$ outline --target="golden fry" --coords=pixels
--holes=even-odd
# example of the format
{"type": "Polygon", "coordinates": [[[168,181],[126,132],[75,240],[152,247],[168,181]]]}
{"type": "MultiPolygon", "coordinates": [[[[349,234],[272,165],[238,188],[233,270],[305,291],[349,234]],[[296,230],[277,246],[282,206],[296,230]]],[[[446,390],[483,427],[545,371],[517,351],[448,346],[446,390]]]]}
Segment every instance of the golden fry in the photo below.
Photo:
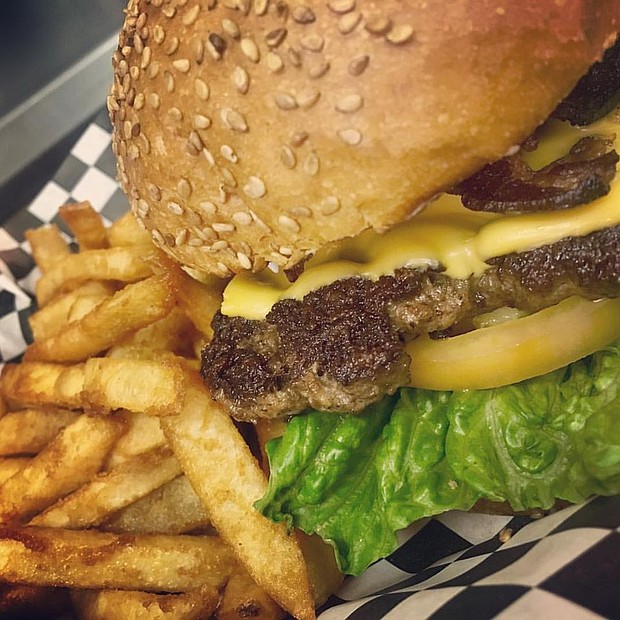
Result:
{"type": "Polygon", "coordinates": [[[31,525],[77,529],[96,526],[111,514],[123,508],[177,477],[181,472],[180,465],[168,447],[161,447],[137,456],[109,471],[101,473],[70,495],[64,498],[31,520],[31,525]]]}
{"type": "Polygon", "coordinates": [[[118,620],[119,618],[137,620],[198,620],[212,617],[220,601],[218,591],[212,588],[180,594],[156,594],[139,591],[109,590],[72,590],[72,600],[81,620],[118,620]]]}
{"type": "Polygon", "coordinates": [[[242,570],[232,576],[225,588],[218,610],[217,620],[237,620],[250,616],[254,619],[261,620],[281,620],[287,616],[284,610],[255,583],[246,571],[242,570]]]}
{"type": "Polygon", "coordinates": [[[31,459],[27,457],[14,457],[10,458],[0,458],[0,485],[1,485],[29,463],[30,463],[31,459]]]}
{"type": "Polygon", "coordinates": [[[25,466],[0,486],[0,523],[28,520],[37,512],[46,508],[59,499],[70,493],[93,478],[101,468],[112,445],[124,430],[123,420],[116,417],[92,417],[83,415],[59,433],[55,440],[25,466]]]}
{"type": "Polygon", "coordinates": [[[70,250],[56,225],[52,224],[32,230],[26,230],[25,235],[30,244],[33,257],[41,272],[44,273],[51,269],[60,260],[70,255],[70,250]]]}
{"type": "Polygon", "coordinates": [[[103,528],[108,531],[120,533],[149,533],[182,534],[193,530],[206,528],[210,522],[207,514],[198,497],[191,486],[186,476],[179,476],[141,499],[121,510],[103,524],[103,528]]]}
{"type": "Polygon", "coordinates": [[[35,287],[39,307],[43,307],[53,299],[55,295],[75,287],[87,280],[115,280],[125,282],[134,282],[148,277],[152,272],[147,262],[148,254],[144,252],[144,247],[124,247],[99,250],[88,250],[75,254],[70,254],[55,262],[43,275],[38,281],[35,287]]]}
{"type": "Polygon", "coordinates": [[[113,223],[108,230],[108,240],[111,247],[134,246],[138,245],[154,247],[151,237],[148,231],[141,227],[132,213],[129,211],[113,223]]]}
{"type": "Polygon", "coordinates": [[[30,316],[29,321],[35,341],[45,339],[55,335],[64,328],[65,324],[73,320],[78,320],[104,299],[110,297],[114,292],[114,288],[111,283],[95,281],[89,281],[71,291],[56,298],[47,305],[30,316]]]}
{"type": "Polygon", "coordinates": [[[108,588],[162,592],[185,592],[205,587],[218,588],[225,584],[236,567],[236,562],[228,546],[216,536],[127,536],[88,530],[76,531],[52,528],[28,527],[0,529],[0,580],[15,583],[28,583],[33,585],[81,588],[108,588]]]}
{"type": "Polygon", "coordinates": [[[153,417],[143,413],[131,413],[126,416],[126,430],[122,437],[118,440],[109,455],[104,469],[109,470],[134,457],[159,447],[163,446],[167,443],[159,422],[158,417],[153,417]]]}
{"type": "Polygon", "coordinates": [[[266,492],[267,482],[249,448],[228,416],[201,385],[197,383],[188,386],[183,411],[177,416],[171,416],[161,419],[162,428],[186,475],[202,501],[216,529],[235,551],[256,582],[283,607],[299,620],[314,618],[314,603],[307,573],[302,554],[295,538],[287,534],[285,526],[270,521],[253,508],[253,504],[266,492]]]}
{"type": "Polygon", "coordinates": [[[56,437],[59,431],[74,421],[78,416],[77,412],[53,407],[52,409],[27,409],[11,412],[0,418],[0,456],[27,454],[33,455],[39,452],[56,437]]]}
{"type": "Polygon", "coordinates": [[[63,205],[59,209],[59,215],[71,230],[81,250],[90,249],[103,249],[108,247],[108,239],[106,229],[99,213],[93,209],[92,205],[87,201],[83,202],[63,205]]]}
{"type": "Polygon", "coordinates": [[[79,320],[69,324],[57,334],[44,340],[37,340],[27,349],[25,360],[72,362],[80,361],[107,349],[116,342],[126,338],[140,329],[166,316],[171,311],[175,304],[174,296],[162,278],[154,276],[144,280],[128,285],[109,298],[104,300],[79,320]]]}

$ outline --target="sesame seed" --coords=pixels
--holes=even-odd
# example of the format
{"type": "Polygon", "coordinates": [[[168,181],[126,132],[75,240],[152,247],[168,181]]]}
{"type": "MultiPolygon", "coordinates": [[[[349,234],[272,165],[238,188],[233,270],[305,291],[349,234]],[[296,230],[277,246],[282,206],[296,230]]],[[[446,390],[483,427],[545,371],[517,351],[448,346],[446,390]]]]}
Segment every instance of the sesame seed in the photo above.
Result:
{"type": "Polygon", "coordinates": [[[200,78],[196,78],[194,82],[194,86],[195,92],[200,99],[204,101],[208,100],[210,95],[210,90],[207,84],[200,78]]]}
{"type": "Polygon", "coordinates": [[[145,154],[149,154],[151,150],[151,147],[150,142],[143,132],[140,137],[142,142],[142,150],[145,154]]]}
{"type": "Polygon", "coordinates": [[[175,85],[175,81],[173,76],[170,72],[166,70],[164,73],[164,79],[166,90],[168,93],[172,93],[174,91],[175,85]]]}
{"type": "Polygon", "coordinates": [[[232,219],[239,225],[248,225],[252,223],[252,218],[250,214],[246,212],[242,211],[237,211],[232,215],[232,219]]]}
{"type": "Polygon", "coordinates": [[[204,201],[199,203],[199,207],[206,213],[209,215],[213,215],[216,213],[217,209],[214,203],[209,201],[204,201]]]}
{"type": "Polygon", "coordinates": [[[154,26],[153,33],[153,37],[154,41],[158,44],[162,44],[165,39],[165,31],[161,25],[159,24],[158,24],[154,26]]]}
{"type": "Polygon", "coordinates": [[[392,30],[386,37],[387,41],[393,44],[398,45],[404,44],[410,41],[413,37],[414,30],[411,26],[407,25],[396,25],[392,30]]]}
{"type": "Polygon", "coordinates": [[[250,176],[247,183],[243,186],[243,190],[245,194],[252,198],[259,198],[263,197],[266,193],[266,188],[264,182],[259,177],[255,176],[250,176]]]}
{"type": "Polygon", "coordinates": [[[290,63],[295,67],[300,67],[302,64],[302,58],[300,52],[291,46],[287,51],[287,55],[290,63]]]}
{"type": "Polygon", "coordinates": [[[144,70],[145,69],[149,66],[151,58],[151,49],[148,45],[147,47],[144,47],[141,57],[140,67],[144,70]]]}
{"type": "Polygon", "coordinates": [[[193,117],[193,125],[195,129],[205,130],[211,126],[211,119],[201,114],[195,114],[193,117]]]}
{"type": "Polygon", "coordinates": [[[192,41],[191,46],[196,63],[199,65],[204,61],[204,56],[205,46],[204,42],[201,37],[197,36],[192,41]]]}
{"type": "Polygon", "coordinates": [[[348,72],[351,76],[356,77],[360,76],[364,72],[368,66],[370,58],[367,54],[354,59],[349,63],[348,68],[348,72]]]}
{"type": "Polygon", "coordinates": [[[176,8],[172,6],[168,6],[164,8],[163,7],[162,12],[163,14],[170,19],[174,17],[176,13],[176,8]]]}
{"type": "Polygon", "coordinates": [[[219,34],[215,33],[211,33],[208,37],[208,41],[217,55],[218,60],[225,51],[227,46],[226,42],[219,34]]]}
{"type": "Polygon", "coordinates": [[[216,222],[211,224],[211,228],[218,233],[227,233],[234,232],[235,228],[234,224],[228,223],[222,223],[216,222]]]}
{"type": "Polygon", "coordinates": [[[241,267],[245,269],[250,269],[252,268],[252,264],[249,258],[245,253],[241,252],[237,252],[237,259],[241,267]]]}
{"type": "Polygon", "coordinates": [[[221,146],[220,151],[223,157],[232,163],[238,163],[238,157],[232,147],[226,144],[221,146]]]}
{"type": "Polygon", "coordinates": [[[228,19],[222,19],[222,27],[225,33],[232,37],[234,39],[238,39],[240,36],[240,30],[238,25],[235,21],[228,19]]]}
{"type": "Polygon", "coordinates": [[[341,139],[344,142],[349,145],[354,146],[358,145],[362,140],[362,133],[355,129],[345,129],[337,132],[337,134],[341,139]]]}
{"type": "Polygon", "coordinates": [[[184,25],[189,26],[193,24],[196,20],[199,14],[201,8],[200,4],[196,4],[188,11],[187,11],[183,17],[182,21],[184,25]]]}
{"type": "Polygon", "coordinates": [[[174,68],[183,73],[187,73],[189,71],[190,67],[190,61],[187,59],[176,59],[178,60],[174,60],[172,64],[173,64],[174,68]]]}
{"type": "Polygon", "coordinates": [[[177,191],[184,199],[188,199],[191,195],[192,191],[192,187],[189,181],[185,178],[181,178],[177,184],[177,191]]]}
{"type": "Polygon", "coordinates": [[[290,142],[293,147],[298,147],[302,145],[306,141],[309,136],[308,132],[302,131],[294,132],[290,138],[290,142]]]}
{"type": "Polygon", "coordinates": [[[163,236],[158,229],[154,229],[151,231],[151,235],[156,244],[160,245],[164,245],[165,243],[163,236]]]}
{"type": "Polygon", "coordinates": [[[230,108],[223,108],[221,112],[221,118],[226,126],[234,131],[244,133],[248,131],[248,126],[245,117],[241,113],[234,109],[230,108]]]}
{"type": "MultiPolygon", "coordinates": [[[[155,78],[158,74],[159,73],[160,65],[158,62],[154,62],[148,66],[147,74],[150,79],[151,79],[155,78]]],[[[144,53],[143,55],[143,60],[144,58],[144,53]]]]}
{"type": "Polygon", "coordinates": [[[242,94],[247,94],[249,87],[249,75],[245,69],[240,66],[236,66],[233,72],[232,76],[233,82],[238,92],[242,94]]]}
{"type": "Polygon", "coordinates": [[[139,79],[140,73],[140,67],[136,65],[133,65],[130,69],[130,74],[131,78],[135,81],[139,79]]]}
{"type": "Polygon", "coordinates": [[[311,217],[312,213],[310,209],[304,206],[300,205],[293,207],[289,210],[292,215],[303,218],[306,217],[311,217]]]}
{"type": "Polygon", "coordinates": [[[140,154],[139,148],[136,144],[132,144],[128,147],[127,154],[130,159],[134,160],[138,159],[140,154]]]}
{"type": "Polygon", "coordinates": [[[135,51],[139,54],[141,54],[144,48],[144,45],[142,40],[138,36],[134,36],[134,47],[135,51]]]}
{"type": "Polygon", "coordinates": [[[160,106],[160,100],[159,96],[155,93],[150,93],[147,98],[149,105],[155,109],[158,109],[160,106]]]}
{"type": "Polygon", "coordinates": [[[308,6],[296,6],[292,12],[292,17],[295,22],[302,24],[307,24],[312,23],[317,19],[314,13],[308,6]]]}
{"type": "Polygon", "coordinates": [[[143,218],[147,217],[147,216],[149,212],[150,208],[148,204],[144,199],[140,199],[137,204],[137,208],[136,210],[139,216],[143,218]]]}
{"type": "Polygon", "coordinates": [[[291,248],[285,246],[281,246],[278,250],[279,253],[283,256],[288,257],[292,256],[293,253],[291,248]]]}
{"type": "Polygon", "coordinates": [[[317,53],[322,51],[325,43],[324,39],[321,35],[315,34],[304,36],[301,40],[301,46],[308,51],[317,53]]]}
{"type": "Polygon", "coordinates": [[[283,42],[287,35],[287,30],[284,28],[279,28],[272,30],[265,35],[265,41],[269,48],[275,48],[279,46],[283,42]]]}
{"type": "Polygon", "coordinates": [[[348,34],[351,32],[357,27],[361,20],[361,14],[357,12],[351,12],[343,15],[339,20],[337,26],[338,29],[341,34],[348,34]]]}
{"type": "Polygon", "coordinates": [[[132,125],[131,121],[127,120],[123,125],[123,129],[124,137],[127,139],[131,138],[132,132],[132,125]]]}
{"type": "Polygon", "coordinates": [[[255,0],[254,6],[254,10],[256,14],[261,16],[265,14],[267,11],[269,4],[269,0],[255,0]]]}
{"type": "Polygon", "coordinates": [[[322,62],[312,66],[308,70],[308,75],[313,79],[317,79],[325,75],[330,68],[330,64],[327,62],[322,62]]]}
{"type": "Polygon", "coordinates": [[[200,239],[195,237],[191,237],[187,242],[187,246],[188,245],[192,247],[198,247],[203,245],[203,240],[200,239]]]}
{"type": "Polygon", "coordinates": [[[161,199],[161,191],[159,187],[154,184],[150,183],[147,187],[148,192],[152,199],[156,201],[160,201],[161,199]]]}
{"type": "Polygon", "coordinates": [[[280,157],[281,161],[286,168],[291,169],[295,168],[296,164],[296,157],[292,149],[288,145],[281,148],[280,157]]]}
{"type": "Polygon", "coordinates": [[[237,7],[244,15],[248,15],[251,7],[251,0],[237,0],[237,7]]]}
{"type": "Polygon", "coordinates": [[[356,93],[352,93],[344,96],[337,101],[336,105],[336,109],[341,112],[346,113],[352,113],[358,110],[362,107],[363,103],[363,99],[360,95],[356,93]]]}
{"type": "Polygon", "coordinates": [[[501,543],[505,543],[509,541],[511,538],[513,534],[513,532],[511,528],[505,527],[507,528],[504,528],[499,532],[498,537],[501,543]]]}
{"type": "Polygon", "coordinates": [[[205,147],[202,149],[202,153],[204,157],[212,167],[215,165],[215,160],[210,150],[205,147]]]}
{"type": "Polygon", "coordinates": [[[247,38],[242,38],[240,43],[242,51],[247,58],[256,64],[260,59],[260,53],[257,45],[253,39],[247,38]]]}
{"type": "Polygon", "coordinates": [[[164,51],[166,55],[170,55],[174,54],[177,50],[179,46],[179,39],[176,37],[172,37],[168,42],[165,47],[164,51]]]}
{"type": "Polygon", "coordinates": [[[237,187],[237,180],[231,170],[223,166],[220,171],[222,176],[223,177],[227,187],[226,188],[227,192],[233,188],[237,187]]]}
{"type": "MultiPolygon", "coordinates": [[[[217,251],[226,249],[228,246],[228,242],[224,240],[217,240],[211,246],[213,250],[217,251]]],[[[219,266],[224,267],[224,269],[226,269],[225,265],[222,264],[224,263],[218,263],[219,266]]]]}
{"type": "Polygon", "coordinates": [[[292,95],[285,93],[277,93],[274,97],[275,102],[278,107],[282,110],[291,110],[299,107],[295,99],[292,95]]]}
{"type": "Polygon", "coordinates": [[[379,16],[367,20],[364,27],[367,31],[376,36],[382,36],[388,33],[392,27],[392,23],[391,19],[383,16],[379,16]]]}
{"type": "Polygon", "coordinates": [[[167,206],[168,210],[172,213],[176,215],[182,215],[184,210],[183,209],[178,203],[174,202],[170,202],[167,206]]]}
{"type": "Polygon", "coordinates": [[[329,196],[321,203],[320,210],[321,214],[327,216],[331,215],[335,213],[339,210],[341,206],[340,202],[338,198],[334,196],[329,196]]]}
{"type": "Polygon", "coordinates": [[[315,176],[318,174],[320,166],[320,162],[318,157],[314,151],[311,151],[306,157],[303,164],[304,171],[311,176],[315,176]]]}
{"type": "Polygon", "coordinates": [[[300,92],[297,96],[297,101],[300,107],[307,109],[311,107],[319,100],[320,96],[320,91],[314,88],[307,88],[300,92]]]}
{"type": "Polygon", "coordinates": [[[187,240],[189,234],[187,229],[180,229],[175,236],[174,241],[175,246],[180,246],[185,244],[187,240]]]}
{"type": "Polygon", "coordinates": [[[278,72],[283,68],[284,64],[282,58],[275,52],[269,52],[267,55],[267,65],[268,69],[272,72],[278,72]]]}
{"type": "Polygon", "coordinates": [[[203,142],[199,134],[195,131],[191,131],[188,137],[188,141],[199,153],[204,147],[203,142]]]}
{"type": "Polygon", "coordinates": [[[347,13],[353,10],[356,4],[355,0],[331,0],[328,4],[329,9],[336,13],[341,14],[347,13]]]}
{"type": "Polygon", "coordinates": [[[138,30],[142,29],[145,25],[147,20],[147,14],[143,11],[138,17],[138,18],[136,22],[136,29],[138,30]]]}
{"type": "Polygon", "coordinates": [[[284,228],[290,231],[295,233],[299,232],[301,228],[298,222],[292,218],[286,215],[280,215],[278,218],[278,222],[282,228],[284,228]]]}
{"type": "Polygon", "coordinates": [[[168,110],[168,114],[170,118],[174,121],[175,121],[179,122],[183,120],[183,114],[181,110],[176,107],[172,107],[168,110]]]}

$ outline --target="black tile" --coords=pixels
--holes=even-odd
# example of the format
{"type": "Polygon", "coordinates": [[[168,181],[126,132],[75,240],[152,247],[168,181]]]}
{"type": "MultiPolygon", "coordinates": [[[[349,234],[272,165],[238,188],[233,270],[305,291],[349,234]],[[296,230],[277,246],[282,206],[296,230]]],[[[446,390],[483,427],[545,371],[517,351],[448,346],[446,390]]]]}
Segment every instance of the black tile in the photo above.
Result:
{"type": "Polygon", "coordinates": [[[398,582],[391,586],[376,592],[376,594],[381,594],[391,592],[402,589],[411,587],[415,585],[421,584],[432,577],[436,575],[446,568],[446,565],[439,565],[441,566],[430,567],[410,577],[398,582]]]}
{"type": "Polygon", "coordinates": [[[129,209],[129,204],[127,198],[119,187],[110,198],[101,211],[102,214],[111,221],[114,221],[126,213],[129,209]]]}
{"type": "Polygon", "coordinates": [[[620,618],[620,533],[612,532],[587,551],[576,558],[551,577],[537,587],[574,602],[606,618],[620,618]]]}
{"type": "Polygon", "coordinates": [[[347,620],[378,620],[386,615],[400,603],[412,595],[409,591],[409,593],[397,593],[384,595],[380,597],[371,599],[359,607],[353,612],[347,616],[347,620]]]}
{"type": "Polygon", "coordinates": [[[478,581],[503,569],[521,558],[533,547],[538,543],[532,542],[513,547],[508,549],[498,550],[464,573],[455,577],[448,581],[442,583],[440,587],[461,586],[470,585],[478,581]]]}
{"type": "Polygon", "coordinates": [[[35,215],[24,208],[13,214],[2,226],[8,234],[16,240],[21,243],[25,238],[24,234],[26,230],[40,227],[43,222],[35,215]]]}
{"type": "Polygon", "coordinates": [[[54,181],[63,188],[69,192],[71,192],[81,178],[88,169],[88,166],[77,158],[70,154],[69,154],[64,161],[54,176],[54,181]]]}
{"type": "Polygon", "coordinates": [[[103,172],[113,179],[116,178],[116,158],[110,146],[108,146],[101,155],[95,163],[95,167],[103,172]]]}
{"type": "Polygon", "coordinates": [[[388,561],[402,570],[411,573],[416,573],[424,569],[442,558],[471,547],[471,543],[437,520],[430,520],[419,532],[387,558],[388,561]]]}
{"type": "Polygon", "coordinates": [[[0,317],[3,317],[15,311],[15,295],[6,290],[0,290],[0,317]]]}
{"type": "Polygon", "coordinates": [[[555,528],[552,533],[564,531],[575,528],[586,527],[598,527],[614,529],[620,526],[620,496],[612,497],[599,497],[585,505],[575,512],[567,519],[555,528]]]}
{"type": "Polygon", "coordinates": [[[529,587],[519,586],[505,586],[473,586],[460,592],[429,617],[428,620],[442,620],[471,619],[482,620],[493,618],[529,591],[529,587]]]}
{"type": "Polygon", "coordinates": [[[15,279],[19,280],[27,276],[34,267],[34,261],[30,255],[20,248],[16,248],[11,250],[0,251],[0,260],[6,263],[15,279]]]}

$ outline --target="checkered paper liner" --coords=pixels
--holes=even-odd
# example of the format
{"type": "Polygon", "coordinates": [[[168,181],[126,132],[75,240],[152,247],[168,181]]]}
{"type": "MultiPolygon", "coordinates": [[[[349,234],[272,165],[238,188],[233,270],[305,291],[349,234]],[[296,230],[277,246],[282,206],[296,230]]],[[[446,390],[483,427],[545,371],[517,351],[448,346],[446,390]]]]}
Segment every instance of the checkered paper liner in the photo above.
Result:
{"type": "MultiPolygon", "coordinates": [[[[539,519],[450,512],[399,533],[399,548],[387,558],[374,564],[360,577],[347,579],[341,590],[323,607],[320,620],[375,620],[483,618],[498,617],[504,619],[547,617],[569,619],[620,618],[620,497],[594,499],[584,505],[571,507],[539,519]]],[[[18,360],[31,338],[27,317],[33,310],[33,285],[38,276],[24,236],[24,231],[52,221],[68,234],[57,214],[58,207],[64,203],[87,200],[110,222],[128,209],[126,199],[115,181],[115,163],[110,147],[110,130],[106,115],[103,110],[81,137],[59,170],[30,205],[10,218],[0,230],[0,363],[18,360]]]]}

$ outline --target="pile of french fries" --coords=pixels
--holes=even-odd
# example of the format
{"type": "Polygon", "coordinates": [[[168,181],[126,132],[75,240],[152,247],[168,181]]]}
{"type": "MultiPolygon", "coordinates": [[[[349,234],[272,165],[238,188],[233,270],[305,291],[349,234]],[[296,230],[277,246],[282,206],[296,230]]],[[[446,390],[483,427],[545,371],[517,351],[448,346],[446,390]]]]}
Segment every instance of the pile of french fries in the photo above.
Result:
{"type": "Polygon", "coordinates": [[[158,250],[129,214],[108,227],[87,202],[61,207],[60,214],[73,233],[79,251],[73,251],[55,225],[28,231],[27,237],[41,275],[36,285],[37,311],[30,317],[34,340],[20,364],[5,364],[0,381],[0,613],[17,600],[15,609],[33,610],[42,604],[50,613],[56,600],[76,617],[88,619],[158,618],[187,620],[197,618],[314,618],[315,608],[341,581],[329,547],[266,519],[252,505],[266,490],[266,475],[238,427],[212,399],[199,378],[199,352],[211,335],[211,319],[221,302],[222,283],[216,279],[198,282],[158,250]]]}

